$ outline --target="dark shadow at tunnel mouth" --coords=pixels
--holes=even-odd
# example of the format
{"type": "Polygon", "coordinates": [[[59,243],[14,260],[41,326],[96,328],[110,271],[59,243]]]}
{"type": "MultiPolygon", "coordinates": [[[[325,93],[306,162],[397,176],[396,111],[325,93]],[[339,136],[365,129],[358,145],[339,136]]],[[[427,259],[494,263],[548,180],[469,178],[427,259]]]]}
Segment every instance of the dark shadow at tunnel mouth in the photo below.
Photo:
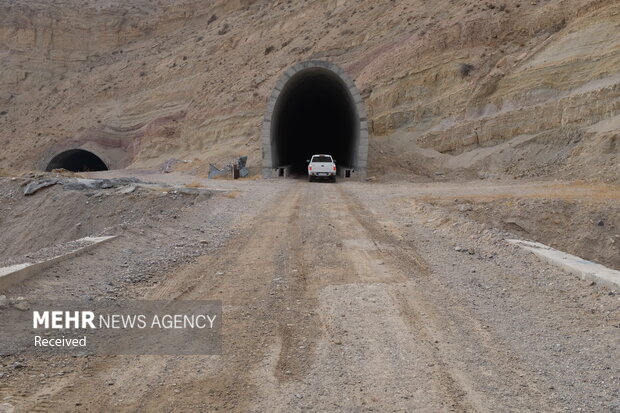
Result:
{"type": "Polygon", "coordinates": [[[46,166],[45,171],[49,172],[55,169],[63,169],[74,172],[101,171],[108,170],[109,168],[102,159],[95,154],[89,151],[81,149],[71,149],[62,152],[54,156],[46,166]]]}

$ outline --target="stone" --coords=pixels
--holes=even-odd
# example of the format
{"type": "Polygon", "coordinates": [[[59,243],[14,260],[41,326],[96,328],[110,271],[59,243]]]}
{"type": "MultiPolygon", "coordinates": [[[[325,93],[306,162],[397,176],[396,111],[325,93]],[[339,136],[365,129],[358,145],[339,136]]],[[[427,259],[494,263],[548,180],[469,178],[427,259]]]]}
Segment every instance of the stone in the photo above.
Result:
{"type": "Polygon", "coordinates": [[[5,295],[0,295],[0,309],[4,309],[8,307],[8,300],[5,295]]]}
{"type": "Polygon", "coordinates": [[[34,181],[28,184],[24,190],[24,195],[28,196],[33,194],[42,189],[47,187],[52,186],[60,182],[60,180],[55,178],[46,179],[34,181]]]}
{"type": "Polygon", "coordinates": [[[15,370],[28,367],[26,366],[28,365],[24,363],[19,361],[15,361],[11,366],[11,368],[15,370]]]}
{"type": "Polygon", "coordinates": [[[127,185],[129,186],[121,187],[118,191],[118,193],[121,194],[129,194],[135,191],[138,188],[134,185],[127,185]]]}
{"type": "Polygon", "coordinates": [[[30,309],[30,305],[28,301],[23,297],[18,297],[14,304],[13,303],[13,307],[21,311],[27,311],[30,309]]]}

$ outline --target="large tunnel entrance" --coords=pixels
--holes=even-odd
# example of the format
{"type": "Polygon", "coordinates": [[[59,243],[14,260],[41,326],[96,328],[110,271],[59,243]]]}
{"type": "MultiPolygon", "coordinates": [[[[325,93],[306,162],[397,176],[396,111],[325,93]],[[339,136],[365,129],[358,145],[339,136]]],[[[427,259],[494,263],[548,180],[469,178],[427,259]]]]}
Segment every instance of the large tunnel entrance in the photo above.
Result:
{"type": "Polygon", "coordinates": [[[307,160],[314,154],[331,154],[341,169],[355,170],[361,176],[365,173],[367,153],[367,137],[366,116],[357,88],[342,69],[328,62],[313,61],[300,64],[288,70],[276,84],[264,122],[263,135],[264,157],[264,175],[271,176],[274,170],[285,168],[293,175],[305,175],[307,170],[307,160]]]}
{"type": "Polygon", "coordinates": [[[49,172],[55,169],[64,169],[75,172],[97,171],[108,170],[108,168],[101,158],[91,152],[80,149],[72,149],[60,153],[53,157],[47,166],[45,170],[49,172]]]}
{"type": "Polygon", "coordinates": [[[331,154],[339,165],[352,168],[355,162],[356,145],[359,131],[357,110],[347,89],[337,75],[322,69],[309,69],[295,75],[287,84],[280,95],[272,117],[272,149],[278,165],[288,165],[293,174],[304,174],[307,167],[306,161],[314,154],[331,154]]]}

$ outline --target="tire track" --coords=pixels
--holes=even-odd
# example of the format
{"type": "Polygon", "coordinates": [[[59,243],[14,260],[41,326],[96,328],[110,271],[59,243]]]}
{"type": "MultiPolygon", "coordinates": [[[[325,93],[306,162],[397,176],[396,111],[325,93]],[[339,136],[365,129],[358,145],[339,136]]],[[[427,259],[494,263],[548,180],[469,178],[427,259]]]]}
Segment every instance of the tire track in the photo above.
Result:
{"type": "Polygon", "coordinates": [[[394,260],[394,265],[410,277],[414,283],[406,283],[404,287],[392,290],[392,294],[411,330],[423,335],[423,340],[428,343],[436,368],[434,372],[436,381],[454,411],[489,411],[494,404],[493,396],[476,390],[476,375],[489,375],[476,361],[476,357],[483,357],[493,365],[492,374],[499,380],[512,382],[510,388],[522,388],[522,393],[518,397],[531,405],[546,406],[545,411],[558,411],[553,402],[547,398],[547,393],[531,382],[524,385],[524,377],[532,377],[532,372],[520,363],[473,315],[470,311],[458,303],[453,297],[454,293],[432,276],[432,267],[416,250],[414,241],[403,241],[401,235],[383,229],[371,212],[340,188],[352,213],[381,243],[392,247],[386,251],[394,260]],[[471,360],[463,359],[460,349],[471,349],[475,355],[471,360]]]}

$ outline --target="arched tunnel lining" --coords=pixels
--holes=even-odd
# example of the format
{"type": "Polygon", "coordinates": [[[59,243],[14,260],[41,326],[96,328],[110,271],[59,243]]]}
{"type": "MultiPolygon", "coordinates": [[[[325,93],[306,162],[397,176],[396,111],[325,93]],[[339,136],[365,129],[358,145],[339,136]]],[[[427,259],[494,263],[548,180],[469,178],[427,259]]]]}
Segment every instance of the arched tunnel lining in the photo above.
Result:
{"type": "Polygon", "coordinates": [[[82,149],[70,149],[58,154],[51,159],[46,168],[46,171],[51,171],[54,169],[64,169],[75,172],[96,171],[108,170],[109,169],[102,159],[93,153],[82,149]]]}
{"type": "Polygon", "coordinates": [[[270,142],[271,146],[272,168],[290,166],[292,174],[305,174],[307,166],[306,161],[314,154],[331,154],[341,168],[356,168],[358,161],[357,157],[360,140],[360,113],[349,88],[341,77],[333,71],[323,67],[309,67],[295,73],[286,83],[280,92],[271,115],[270,142]]]}

